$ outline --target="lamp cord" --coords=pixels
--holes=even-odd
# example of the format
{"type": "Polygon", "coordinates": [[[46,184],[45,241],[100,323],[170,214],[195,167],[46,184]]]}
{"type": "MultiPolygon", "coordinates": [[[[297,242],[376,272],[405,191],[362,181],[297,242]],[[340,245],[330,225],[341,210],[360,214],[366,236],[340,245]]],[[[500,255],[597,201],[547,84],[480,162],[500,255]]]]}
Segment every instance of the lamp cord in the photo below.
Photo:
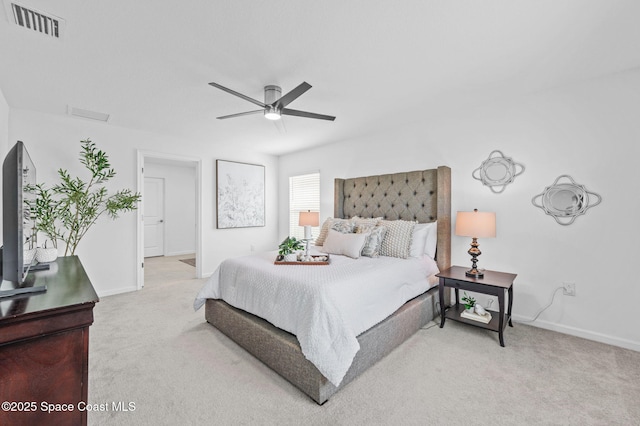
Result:
{"type": "Polygon", "coordinates": [[[440,318],[441,314],[440,311],[440,305],[439,301],[436,301],[435,305],[436,311],[436,317],[432,320],[428,322],[423,326],[419,329],[423,330],[427,330],[436,326],[440,324],[435,320],[440,318]]]}
{"type": "Polygon", "coordinates": [[[529,320],[521,320],[518,322],[527,322],[527,323],[536,321],[539,316],[543,312],[552,305],[556,295],[557,294],[559,290],[563,290],[565,288],[561,286],[556,288],[553,293],[550,301],[546,306],[540,309],[534,317],[533,319],[529,320]]]}

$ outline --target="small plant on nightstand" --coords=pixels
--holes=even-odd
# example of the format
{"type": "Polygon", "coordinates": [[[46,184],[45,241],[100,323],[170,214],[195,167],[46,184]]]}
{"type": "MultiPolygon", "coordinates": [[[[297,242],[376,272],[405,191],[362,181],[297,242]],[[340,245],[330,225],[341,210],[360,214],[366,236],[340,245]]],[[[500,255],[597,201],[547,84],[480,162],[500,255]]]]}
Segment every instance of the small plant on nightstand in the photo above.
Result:
{"type": "Polygon", "coordinates": [[[476,299],[464,292],[464,296],[460,299],[464,302],[465,309],[470,312],[473,312],[476,303],[476,299]]]}
{"type": "Polygon", "coordinates": [[[297,251],[302,250],[304,247],[302,241],[298,240],[294,237],[287,237],[279,246],[279,255],[283,256],[283,260],[288,261],[297,261],[297,251]]]}

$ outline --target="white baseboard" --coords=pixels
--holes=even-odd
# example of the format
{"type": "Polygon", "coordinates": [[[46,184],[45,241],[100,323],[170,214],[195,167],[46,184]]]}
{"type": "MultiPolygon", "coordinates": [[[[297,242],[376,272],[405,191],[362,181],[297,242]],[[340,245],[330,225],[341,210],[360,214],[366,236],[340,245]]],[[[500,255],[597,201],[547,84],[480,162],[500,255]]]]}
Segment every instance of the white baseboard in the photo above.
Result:
{"type": "Polygon", "coordinates": [[[516,322],[521,322],[525,324],[574,336],[612,345],[640,352],[640,342],[633,341],[578,328],[558,324],[542,320],[537,320],[533,322],[528,322],[532,319],[518,315],[513,315],[512,319],[516,322]]]}
{"type": "Polygon", "coordinates": [[[177,256],[181,255],[192,254],[195,256],[195,249],[191,250],[187,250],[170,252],[166,253],[165,256],[177,256]]]}
{"type": "Polygon", "coordinates": [[[129,287],[122,287],[117,289],[113,289],[106,291],[97,291],[98,297],[105,297],[118,294],[130,292],[134,291],[138,291],[136,286],[131,286],[129,287]]]}

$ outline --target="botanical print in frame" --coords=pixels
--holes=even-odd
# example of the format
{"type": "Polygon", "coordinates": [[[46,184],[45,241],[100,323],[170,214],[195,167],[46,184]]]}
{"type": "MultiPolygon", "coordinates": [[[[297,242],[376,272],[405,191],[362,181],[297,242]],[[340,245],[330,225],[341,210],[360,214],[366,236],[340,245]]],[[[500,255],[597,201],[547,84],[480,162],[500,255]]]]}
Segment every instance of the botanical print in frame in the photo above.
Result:
{"type": "Polygon", "coordinates": [[[265,226],[265,166],[222,160],[216,160],[217,180],[217,229],[265,226]]]}

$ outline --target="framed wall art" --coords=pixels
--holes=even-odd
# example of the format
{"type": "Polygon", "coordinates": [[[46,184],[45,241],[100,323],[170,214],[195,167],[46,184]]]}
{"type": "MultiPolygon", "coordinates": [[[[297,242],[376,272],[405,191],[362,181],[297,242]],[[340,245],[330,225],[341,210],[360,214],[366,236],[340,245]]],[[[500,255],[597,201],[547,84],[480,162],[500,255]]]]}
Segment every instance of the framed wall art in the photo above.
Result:
{"type": "Polygon", "coordinates": [[[232,161],[216,160],[216,169],[217,185],[216,189],[217,203],[217,216],[216,225],[218,229],[253,227],[265,226],[265,167],[261,165],[250,164],[232,161]]]}

